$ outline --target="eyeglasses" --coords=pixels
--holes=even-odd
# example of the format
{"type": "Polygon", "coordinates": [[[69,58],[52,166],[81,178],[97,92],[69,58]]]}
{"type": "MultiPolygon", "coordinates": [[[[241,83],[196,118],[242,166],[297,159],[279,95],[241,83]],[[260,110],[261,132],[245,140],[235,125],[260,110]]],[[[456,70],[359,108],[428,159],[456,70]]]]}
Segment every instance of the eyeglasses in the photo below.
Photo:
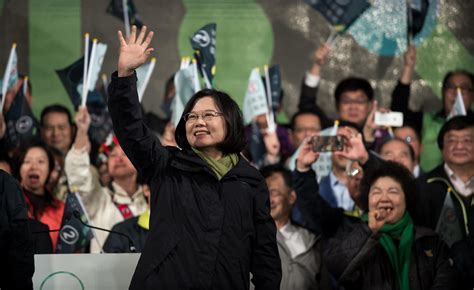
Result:
{"type": "Polygon", "coordinates": [[[417,137],[411,136],[406,136],[404,139],[407,143],[411,144],[411,143],[416,141],[418,140],[417,137]]]}
{"type": "Polygon", "coordinates": [[[191,112],[184,115],[183,118],[185,121],[186,122],[196,122],[199,118],[200,117],[205,121],[210,121],[214,119],[216,117],[221,116],[224,114],[223,113],[211,110],[205,110],[199,113],[197,112],[191,112]]]}
{"type": "Polygon", "coordinates": [[[473,88],[469,86],[464,85],[462,86],[457,86],[453,84],[448,84],[445,86],[445,90],[449,90],[454,91],[459,87],[460,90],[464,93],[468,93],[473,91],[473,88]]]}
{"type": "Polygon", "coordinates": [[[341,99],[340,103],[343,105],[366,105],[368,102],[368,100],[359,100],[345,99],[341,99]]]}
{"type": "Polygon", "coordinates": [[[450,147],[452,147],[459,143],[467,147],[471,147],[473,144],[473,140],[471,139],[462,139],[448,138],[446,142],[446,144],[450,147]]]}

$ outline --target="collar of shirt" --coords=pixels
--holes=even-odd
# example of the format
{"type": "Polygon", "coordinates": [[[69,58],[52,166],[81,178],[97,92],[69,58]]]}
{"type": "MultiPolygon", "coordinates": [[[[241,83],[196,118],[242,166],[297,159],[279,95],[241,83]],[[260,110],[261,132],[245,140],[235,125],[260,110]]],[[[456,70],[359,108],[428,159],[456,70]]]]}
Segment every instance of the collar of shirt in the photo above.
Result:
{"type": "Polygon", "coordinates": [[[448,165],[447,163],[444,163],[444,169],[451,183],[456,191],[456,192],[465,197],[468,197],[473,194],[474,188],[474,177],[471,177],[465,184],[462,180],[448,165]]]}
{"type": "Polygon", "coordinates": [[[142,186],[138,186],[137,191],[130,197],[126,191],[120,186],[116,183],[112,181],[112,190],[113,188],[112,197],[114,202],[120,204],[131,204],[137,199],[144,199],[143,193],[142,186]]]}
{"type": "Polygon", "coordinates": [[[280,229],[279,228],[279,232],[283,238],[284,242],[290,253],[292,259],[301,254],[306,252],[313,246],[316,241],[315,235],[303,228],[292,225],[290,221],[280,229]]]}
{"type": "Polygon", "coordinates": [[[330,184],[337,202],[338,207],[340,207],[348,211],[352,211],[354,208],[355,203],[354,202],[351,197],[349,192],[345,184],[338,179],[333,172],[332,170],[329,177],[330,179],[330,184]]]}

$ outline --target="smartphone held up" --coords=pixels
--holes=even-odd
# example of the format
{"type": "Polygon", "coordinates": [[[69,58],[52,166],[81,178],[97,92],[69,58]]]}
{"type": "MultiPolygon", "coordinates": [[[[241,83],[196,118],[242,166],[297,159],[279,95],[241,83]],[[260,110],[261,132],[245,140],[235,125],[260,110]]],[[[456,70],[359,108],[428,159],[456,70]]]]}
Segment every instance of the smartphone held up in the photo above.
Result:
{"type": "Polygon", "coordinates": [[[314,152],[327,152],[342,151],[344,147],[344,137],[340,135],[333,135],[331,136],[316,136],[312,137],[311,142],[311,147],[314,152]]]}

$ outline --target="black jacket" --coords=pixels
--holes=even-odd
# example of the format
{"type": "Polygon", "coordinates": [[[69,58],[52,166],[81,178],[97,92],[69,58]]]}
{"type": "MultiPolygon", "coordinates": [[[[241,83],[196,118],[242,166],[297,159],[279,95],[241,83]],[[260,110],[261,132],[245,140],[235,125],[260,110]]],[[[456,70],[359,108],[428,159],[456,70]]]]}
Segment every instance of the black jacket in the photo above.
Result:
{"type": "MultiPolygon", "coordinates": [[[[323,257],[329,271],[338,282],[338,286],[347,289],[397,289],[396,282],[388,255],[378,241],[379,234],[373,234],[365,223],[359,219],[344,215],[342,209],[332,208],[319,196],[314,171],[303,173],[295,171],[294,176],[294,185],[298,198],[300,209],[307,218],[311,218],[314,213],[319,213],[318,217],[322,217],[323,241],[323,257]]],[[[415,226],[414,232],[415,238],[412,250],[412,258],[410,266],[410,289],[459,289],[457,283],[457,271],[450,265],[447,246],[442,242],[432,230],[415,226]]]]}
{"type": "Polygon", "coordinates": [[[151,205],[150,231],[142,254],[132,280],[130,289],[249,289],[249,271],[253,274],[252,283],[259,289],[279,289],[281,277],[281,268],[276,241],[276,227],[270,215],[268,192],[264,179],[247,161],[241,158],[238,164],[219,181],[205,162],[191,150],[183,150],[173,147],[163,147],[158,140],[143,123],[136,87],[136,75],[120,79],[114,73],[109,90],[109,108],[114,126],[114,130],[124,150],[140,174],[151,187],[151,205]]]}
{"type": "MultiPolygon", "coordinates": [[[[138,225],[139,215],[128,219],[117,224],[113,226],[112,231],[118,232],[126,235],[131,239],[137,253],[142,253],[146,239],[149,231],[138,225]]],[[[109,253],[129,253],[131,252],[129,240],[125,237],[118,234],[111,233],[108,236],[103,246],[104,252],[109,253]]]]}
{"type": "MultiPolygon", "coordinates": [[[[468,198],[463,198],[453,190],[451,194],[456,218],[453,222],[458,223],[463,235],[462,239],[452,245],[450,249],[451,255],[454,260],[456,265],[464,275],[465,290],[474,288],[474,196],[472,195],[468,198]],[[464,208],[460,205],[464,202],[464,208]]],[[[420,192],[422,201],[419,206],[421,215],[420,224],[435,230],[442,211],[448,189],[448,185],[454,189],[444,169],[444,164],[441,164],[430,172],[425,175],[420,181],[420,192]]]]}
{"type": "Polygon", "coordinates": [[[15,179],[5,172],[0,169],[0,269],[0,289],[8,290],[9,289],[33,289],[32,278],[34,271],[33,246],[31,234],[28,226],[27,215],[27,210],[21,189],[15,179]]]}

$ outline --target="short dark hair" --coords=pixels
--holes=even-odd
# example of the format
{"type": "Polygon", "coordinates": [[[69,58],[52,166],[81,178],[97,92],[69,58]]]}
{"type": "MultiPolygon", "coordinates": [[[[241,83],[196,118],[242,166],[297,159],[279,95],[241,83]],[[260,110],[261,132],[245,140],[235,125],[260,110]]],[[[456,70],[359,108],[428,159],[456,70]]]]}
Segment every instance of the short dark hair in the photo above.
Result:
{"type": "Polygon", "coordinates": [[[292,117],[290,121],[290,128],[293,132],[294,130],[295,123],[297,118],[303,115],[312,115],[318,118],[321,128],[323,128],[322,119],[321,117],[316,110],[311,110],[307,109],[309,110],[302,110],[295,113],[292,117]]]}
{"type": "Polygon", "coordinates": [[[389,138],[385,139],[379,147],[378,153],[380,153],[385,145],[389,143],[390,142],[395,141],[400,142],[406,145],[409,151],[410,157],[412,161],[416,161],[415,157],[415,153],[414,150],[410,144],[404,140],[400,138],[394,137],[396,138],[389,138]]]}
{"type": "Polygon", "coordinates": [[[366,96],[367,96],[369,101],[373,100],[374,95],[374,91],[372,87],[369,82],[365,79],[356,77],[352,77],[344,79],[340,82],[339,83],[336,88],[335,93],[336,106],[338,107],[340,105],[341,97],[342,94],[348,91],[355,91],[359,90],[363,91],[366,96]]]}
{"type": "Polygon", "coordinates": [[[390,177],[400,184],[403,190],[405,196],[406,208],[412,217],[414,217],[416,208],[416,203],[417,185],[414,176],[409,170],[399,163],[391,161],[383,161],[380,166],[375,169],[369,170],[365,172],[360,185],[361,200],[361,204],[367,208],[362,210],[368,211],[368,201],[370,188],[379,178],[386,177],[390,177]]]}
{"type": "Polygon", "coordinates": [[[61,113],[67,115],[67,118],[70,125],[73,125],[71,113],[68,108],[60,104],[55,104],[47,106],[42,110],[40,120],[40,125],[43,126],[44,124],[44,119],[47,114],[52,113],[61,113]]]}
{"type": "Polygon", "coordinates": [[[284,167],[283,165],[279,164],[272,164],[274,165],[269,165],[262,168],[260,170],[261,173],[265,179],[269,177],[274,174],[278,173],[282,175],[284,181],[286,186],[291,189],[293,189],[293,184],[292,175],[291,171],[284,167]]]}
{"type": "Polygon", "coordinates": [[[469,115],[465,116],[457,116],[452,118],[443,125],[438,135],[437,141],[439,149],[443,151],[444,143],[444,137],[449,131],[456,130],[461,130],[474,127],[474,116],[472,115],[469,115]]]}
{"type": "MultiPolygon", "coordinates": [[[[227,129],[226,135],[223,141],[216,147],[225,154],[234,153],[240,153],[244,148],[246,144],[245,141],[245,134],[243,122],[242,113],[238,105],[227,93],[212,89],[205,89],[194,94],[185,106],[182,116],[183,116],[190,112],[198,100],[205,97],[211,97],[218,108],[223,114],[227,129]]],[[[190,149],[191,147],[186,136],[186,122],[182,117],[177,126],[175,133],[175,137],[177,144],[180,148],[190,149]]]]}

